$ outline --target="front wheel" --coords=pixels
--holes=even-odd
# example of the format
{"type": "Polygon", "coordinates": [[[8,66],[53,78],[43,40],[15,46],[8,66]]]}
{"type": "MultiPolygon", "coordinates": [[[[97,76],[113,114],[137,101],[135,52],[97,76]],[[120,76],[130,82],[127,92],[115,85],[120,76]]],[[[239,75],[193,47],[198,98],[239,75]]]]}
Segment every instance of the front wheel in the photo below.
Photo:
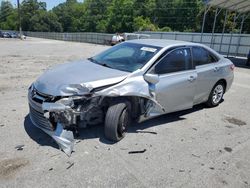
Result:
{"type": "Polygon", "coordinates": [[[124,138],[127,128],[130,123],[131,116],[130,113],[130,103],[128,102],[119,102],[109,107],[106,114],[105,121],[105,128],[104,133],[105,131],[105,137],[110,140],[115,142],[119,141],[123,138],[124,138]]]}
{"type": "Polygon", "coordinates": [[[222,101],[224,93],[225,93],[225,86],[223,82],[218,82],[213,88],[210,94],[207,102],[206,103],[209,107],[213,107],[218,106],[221,101],[222,101]]]}

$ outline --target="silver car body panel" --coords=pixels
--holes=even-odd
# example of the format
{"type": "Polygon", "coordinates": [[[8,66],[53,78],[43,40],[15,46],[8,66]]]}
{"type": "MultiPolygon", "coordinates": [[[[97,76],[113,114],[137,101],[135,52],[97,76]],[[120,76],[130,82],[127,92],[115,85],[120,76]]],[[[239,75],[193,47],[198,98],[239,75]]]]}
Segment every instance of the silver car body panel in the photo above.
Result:
{"type": "Polygon", "coordinates": [[[119,82],[123,80],[128,74],[128,72],[121,71],[98,65],[91,62],[87,60],[82,60],[84,61],[79,61],[75,62],[62,64],[48,70],[38,78],[34,84],[35,88],[40,92],[48,95],[55,96],[68,96],[76,94],[70,87],[74,87],[78,85],[86,86],[90,89],[106,85],[114,84],[119,82]]]}
{"type": "MultiPolygon", "coordinates": [[[[192,108],[193,105],[207,101],[209,94],[216,82],[222,79],[227,83],[226,91],[229,89],[233,81],[233,73],[230,69],[231,61],[225,58],[213,50],[203,45],[180,41],[166,40],[159,40],[148,39],[144,40],[136,40],[128,42],[163,47],[160,51],[140,69],[130,73],[113,69],[92,63],[87,60],[60,65],[53,69],[47,71],[34,82],[34,88],[30,88],[28,96],[30,108],[30,116],[33,123],[55,139],[61,149],[68,155],[72,153],[74,142],[72,132],[64,129],[65,124],[58,122],[55,131],[51,128],[52,126],[49,120],[51,113],[65,112],[72,117],[79,116],[83,119],[98,111],[97,106],[105,97],[137,97],[147,100],[146,109],[144,113],[140,116],[139,120],[145,120],[160,115],[171,112],[192,108]],[[147,82],[144,77],[155,64],[156,60],[167,50],[174,47],[184,47],[196,46],[200,46],[212,52],[219,60],[218,62],[196,67],[191,70],[172,73],[159,75],[159,82],[154,84],[147,82]],[[85,100],[84,96],[91,93],[91,97],[85,99],[91,101],[92,106],[87,108],[80,108],[77,110],[71,108],[69,104],[72,102],[72,97],[77,96],[81,96],[85,100]],[[56,102],[50,102],[46,101],[46,95],[51,96],[59,96],[64,98],[56,102]],[[41,102],[34,101],[38,98],[41,102]],[[46,129],[47,124],[51,129],[46,129]],[[46,94],[45,98],[42,94],[46,94]]],[[[76,123],[71,117],[70,122],[76,123]]]]}

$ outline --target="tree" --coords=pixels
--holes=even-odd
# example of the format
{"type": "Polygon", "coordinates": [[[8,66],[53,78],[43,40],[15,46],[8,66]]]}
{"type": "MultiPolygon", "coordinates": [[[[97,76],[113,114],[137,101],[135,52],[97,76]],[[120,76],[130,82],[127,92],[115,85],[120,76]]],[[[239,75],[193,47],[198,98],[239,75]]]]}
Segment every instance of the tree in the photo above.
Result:
{"type": "Polygon", "coordinates": [[[107,32],[113,33],[116,32],[132,32],[134,31],[133,27],[134,23],[133,24],[134,16],[134,0],[113,0],[108,9],[109,14],[108,15],[108,21],[107,32]]]}
{"type": "MultiPolygon", "coordinates": [[[[85,0],[81,3],[76,0],[67,0],[65,2],[58,5],[48,12],[46,9],[46,3],[35,0],[23,0],[21,4],[22,22],[23,30],[32,31],[81,32],[108,32],[108,33],[141,31],[148,30],[153,31],[157,30],[166,32],[171,31],[200,32],[202,23],[205,5],[203,0],[145,0],[85,0]]],[[[13,7],[9,1],[3,0],[1,2],[0,13],[0,29],[17,29],[17,9],[13,7]]],[[[226,33],[231,31],[238,32],[239,30],[241,20],[238,19],[236,23],[234,23],[234,17],[235,13],[229,11],[225,31],[226,33]]],[[[212,28],[216,9],[212,7],[208,12],[206,18],[206,23],[204,28],[204,32],[212,32],[212,28]]],[[[217,20],[215,32],[222,32],[224,20],[225,12],[223,9],[217,18],[217,20]]],[[[243,32],[250,32],[249,21],[250,23],[250,16],[245,22],[243,28],[243,32]]]]}
{"type": "Polygon", "coordinates": [[[134,30],[137,31],[156,31],[157,29],[155,25],[151,23],[151,22],[149,18],[144,18],[141,16],[134,18],[134,30]]]}
{"type": "Polygon", "coordinates": [[[105,32],[107,31],[108,23],[108,14],[109,16],[108,8],[111,3],[110,4],[110,0],[86,0],[85,2],[84,0],[85,11],[81,21],[84,23],[84,29],[85,31],[94,32],[105,32]]]}
{"type": "Polygon", "coordinates": [[[59,21],[62,25],[63,31],[66,32],[73,32],[80,31],[82,26],[81,22],[80,20],[84,13],[84,8],[82,3],[79,3],[75,0],[68,0],[64,3],[62,3],[57,6],[51,10],[57,15],[59,21]]]}
{"type": "Polygon", "coordinates": [[[0,11],[0,28],[6,30],[16,30],[17,28],[17,13],[16,9],[13,8],[12,4],[8,1],[3,1],[1,2],[0,11]]]}
{"type": "Polygon", "coordinates": [[[41,31],[52,32],[50,31],[60,32],[62,31],[62,27],[55,13],[46,10],[46,3],[44,2],[39,2],[36,0],[24,0],[21,5],[22,21],[22,26],[23,30],[28,31],[41,31]]]}

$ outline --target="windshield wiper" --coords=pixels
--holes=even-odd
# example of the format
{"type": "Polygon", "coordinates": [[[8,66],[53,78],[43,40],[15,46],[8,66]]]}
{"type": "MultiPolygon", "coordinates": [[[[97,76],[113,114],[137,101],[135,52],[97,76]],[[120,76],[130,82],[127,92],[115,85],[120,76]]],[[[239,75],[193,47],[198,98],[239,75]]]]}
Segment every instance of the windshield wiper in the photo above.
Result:
{"type": "Polygon", "coordinates": [[[103,66],[106,67],[114,69],[114,68],[110,66],[105,63],[102,63],[98,61],[91,57],[92,58],[88,58],[88,60],[92,62],[103,66]]]}
{"type": "Polygon", "coordinates": [[[91,57],[92,58],[88,58],[88,60],[94,63],[99,64],[101,64],[99,62],[91,57]]]}
{"type": "Polygon", "coordinates": [[[112,68],[114,68],[110,66],[105,63],[101,63],[103,64],[99,64],[105,67],[112,68]]]}

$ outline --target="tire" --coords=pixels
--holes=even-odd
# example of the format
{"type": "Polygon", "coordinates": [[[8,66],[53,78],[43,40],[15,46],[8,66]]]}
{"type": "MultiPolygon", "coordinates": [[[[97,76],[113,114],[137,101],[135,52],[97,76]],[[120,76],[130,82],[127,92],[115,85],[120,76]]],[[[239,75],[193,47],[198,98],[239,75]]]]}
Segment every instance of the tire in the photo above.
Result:
{"type": "Polygon", "coordinates": [[[115,141],[115,142],[119,141],[123,138],[124,138],[127,128],[130,123],[131,117],[130,112],[131,106],[129,102],[124,102],[120,101],[122,102],[118,102],[108,108],[105,119],[105,126],[104,133],[105,131],[105,136],[108,140],[115,141]]]}
{"type": "Polygon", "coordinates": [[[221,102],[223,98],[225,91],[225,84],[221,81],[219,82],[217,82],[210,93],[208,100],[206,103],[207,106],[210,107],[214,107],[218,106],[221,102]]]}

